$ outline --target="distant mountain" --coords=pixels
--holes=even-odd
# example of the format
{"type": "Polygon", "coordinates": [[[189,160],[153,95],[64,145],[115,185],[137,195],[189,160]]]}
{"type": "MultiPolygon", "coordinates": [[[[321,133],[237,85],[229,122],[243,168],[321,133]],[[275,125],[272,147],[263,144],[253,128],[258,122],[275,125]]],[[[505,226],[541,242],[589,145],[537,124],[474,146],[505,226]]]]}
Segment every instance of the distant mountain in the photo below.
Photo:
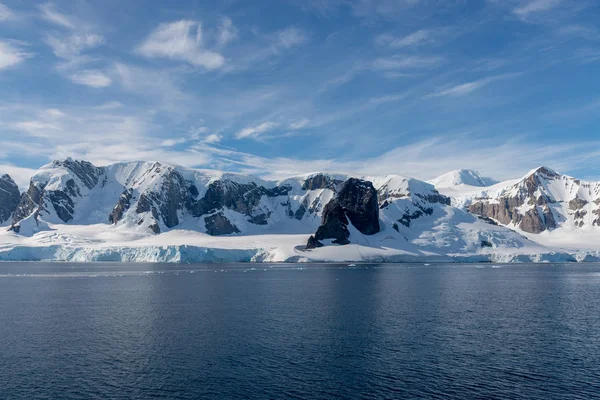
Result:
{"type": "Polygon", "coordinates": [[[490,178],[481,176],[479,172],[473,170],[463,169],[455,170],[428,181],[437,188],[451,188],[456,186],[465,185],[479,187],[484,187],[493,185],[499,182],[490,178]]]}
{"type": "Polygon", "coordinates": [[[600,254],[589,246],[577,253],[561,247],[562,239],[549,243],[537,233],[559,231],[600,233],[600,184],[580,181],[541,167],[519,180],[497,183],[470,170],[453,171],[428,183],[396,175],[373,177],[317,173],[276,181],[269,181],[246,175],[191,169],[158,162],[130,162],[98,167],[86,161],[67,159],[52,162],[35,173],[26,192],[20,194],[15,183],[6,175],[0,178],[0,220],[8,228],[0,234],[0,260],[49,259],[81,261],[103,260],[108,261],[374,261],[572,261],[578,259],[600,259],[600,254]],[[445,195],[444,186],[452,193],[452,197],[445,195]]]}
{"type": "Polygon", "coordinates": [[[568,176],[560,174],[546,167],[540,167],[531,171],[516,183],[475,194],[467,197],[464,201],[469,212],[491,218],[506,226],[517,228],[525,232],[537,234],[546,231],[561,230],[593,230],[600,226],[600,182],[587,182],[568,176]]]}

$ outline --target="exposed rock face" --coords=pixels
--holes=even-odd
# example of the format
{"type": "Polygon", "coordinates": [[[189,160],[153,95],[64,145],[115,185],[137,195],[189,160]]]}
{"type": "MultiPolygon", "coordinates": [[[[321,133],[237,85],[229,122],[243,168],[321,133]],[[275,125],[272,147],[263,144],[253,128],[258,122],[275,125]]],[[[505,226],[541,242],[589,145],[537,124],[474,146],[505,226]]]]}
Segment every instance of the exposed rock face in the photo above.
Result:
{"type": "Polygon", "coordinates": [[[321,225],[317,230],[315,237],[317,241],[329,239],[333,239],[333,243],[344,245],[350,243],[348,239],[350,235],[350,233],[347,227],[348,221],[344,210],[337,199],[332,199],[325,207],[323,212],[321,225]]]}
{"type": "Polygon", "coordinates": [[[314,238],[318,241],[332,239],[335,244],[348,244],[350,233],[348,229],[349,221],[357,230],[366,235],[371,235],[380,231],[379,216],[379,211],[377,193],[371,182],[366,181],[354,178],[349,178],[342,186],[334,199],[329,202],[323,210],[321,226],[317,230],[314,238]]]}
{"type": "Polygon", "coordinates": [[[342,186],[337,196],[337,200],[352,224],[362,233],[367,235],[371,235],[380,232],[378,199],[377,192],[371,182],[366,181],[354,178],[349,178],[342,186]]]}
{"type": "Polygon", "coordinates": [[[581,210],[584,206],[588,204],[588,202],[578,196],[576,198],[570,201],[569,202],[569,209],[575,211],[577,210],[581,210]]]}
{"type": "Polygon", "coordinates": [[[410,227],[411,221],[415,220],[423,216],[424,215],[431,215],[433,212],[433,208],[429,208],[419,207],[421,208],[413,212],[407,212],[397,221],[407,227],[410,227]]]}
{"type": "Polygon", "coordinates": [[[67,223],[73,219],[73,215],[75,210],[75,206],[73,200],[68,194],[63,191],[57,191],[49,191],[45,193],[45,198],[47,198],[54,208],[57,215],[63,222],[67,223]]]}
{"type": "Polygon", "coordinates": [[[70,158],[63,161],[55,161],[51,164],[56,167],[63,167],[69,169],[88,189],[91,189],[97,185],[101,176],[103,173],[103,168],[96,167],[92,164],[86,161],[76,161],[70,158]]]}
{"type": "MultiPolygon", "coordinates": [[[[151,211],[156,220],[162,220],[166,227],[171,228],[179,224],[179,213],[183,211],[188,195],[188,188],[182,176],[171,167],[166,167],[162,184],[158,190],[153,190],[145,192],[140,198],[140,203],[143,202],[142,207],[138,202],[138,210],[144,212],[151,211]]],[[[161,173],[160,166],[156,172],[161,173]]]]}
{"type": "MultiPolygon", "coordinates": [[[[507,189],[498,197],[493,199],[487,198],[477,199],[467,207],[468,211],[479,216],[490,218],[504,225],[514,224],[527,233],[539,233],[558,227],[551,206],[558,202],[553,195],[546,188],[548,183],[562,178],[561,175],[542,166],[526,177],[522,181],[507,189]]],[[[584,200],[577,198],[568,203],[572,209],[579,209],[588,203],[584,200]]]]}
{"type": "Polygon", "coordinates": [[[206,232],[210,235],[215,236],[226,235],[236,233],[240,233],[239,229],[228,220],[223,213],[217,213],[204,219],[206,227],[206,232]]]}
{"type": "Polygon", "coordinates": [[[4,175],[0,177],[0,223],[4,223],[10,219],[17,208],[20,201],[20,192],[17,185],[9,175],[4,175]]]}
{"type": "Polygon", "coordinates": [[[38,208],[41,206],[43,189],[39,188],[31,181],[27,192],[22,194],[18,205],[16,211],[14,212],[12,224],[15,225],[21,220],[26,218],[34,213],[38,214],[38,208]]]}
{"type": "Polygon", "coordinates": [[[206,193],[203,198],[198,201],[189,200],[188,207],[194,216],[199,216],[207,214],[223,208],[227,208],[239,212],[248,216],[252,216],[254,210],[258,205],[263,196],[271,197],[284,196],[289,192],[290,188],[286,186],[277,187],[272,189],[268,189],[253,182],[246,184],[239,183],[229,180],[218,180],[211,183],[208,187],[206,193]]]}
{"type": "Polygon", "coordinates": [[[130,189],[126,189],[120,196],[118,201],[113,210],[109,216],[109,222],[115,224],[119,222],[122,218],[124,213],[130,208],[131,204],[131,200],[134,192],[130,189]]]}
{"type": "Polygon", "coordinates": [[[338,186],[344,182],[339,180],[330,177],[330,176],[323,174],[316,174],[306,179],[302,187],[303,191],[304,190],[330,189],[335,191],[337,186],[338,186]]]}
{"type": "Polygon", "coordinates": [[[468,207],[468,211],[474,214],[494,219],[502,224],[506,225],[513,221],[513,212],[516,207],[518,207],[519,202],[511,198],[500,198],[497,203],[491,203],[480,201],[473,203],[468,207]]]}

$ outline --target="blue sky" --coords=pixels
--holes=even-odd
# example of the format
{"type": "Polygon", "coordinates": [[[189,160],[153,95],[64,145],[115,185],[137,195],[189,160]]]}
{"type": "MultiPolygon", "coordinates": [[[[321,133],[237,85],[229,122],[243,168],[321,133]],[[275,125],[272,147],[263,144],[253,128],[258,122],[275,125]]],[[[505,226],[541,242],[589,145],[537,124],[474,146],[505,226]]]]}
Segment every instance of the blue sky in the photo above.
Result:
{"type": "Polygon", "coordinates": [[[427,179],[456,168],[470,168],[499,179],[516,177],[541,164],[581,178],[600,179],[600,2],[583,0],[413,0],[141,1],[57,1],[52,3],[0,0],[0,170],[25,179],[31,170],[54,159],[70,156],[102,164],[131,160],[158,160],[194,167],[229,170],[278,177],[321,170],[370,174],[392,173],[427,179]]]}

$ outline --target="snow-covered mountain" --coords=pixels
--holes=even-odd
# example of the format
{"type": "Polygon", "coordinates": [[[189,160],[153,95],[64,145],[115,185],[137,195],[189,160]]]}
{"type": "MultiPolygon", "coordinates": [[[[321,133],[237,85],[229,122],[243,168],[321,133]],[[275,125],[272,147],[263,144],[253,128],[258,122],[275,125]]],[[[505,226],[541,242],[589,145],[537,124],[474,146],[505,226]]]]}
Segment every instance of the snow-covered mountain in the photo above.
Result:
{"type": "Polygon", "coordinates": [[[600,225],[600,182],[587,182],[568,176],[560,174],[546,167],[540,167],[531,171],[521,179],[516,182],[497,186],[492,189],[469,195],[463,197],[462,202],[471,213],[491,218],[504,225],[519,229],[525,232],[537,234],[546,231],[577,228],[589,230],[593,230],[600,225]]]}
{"type": "Polygon", "coordinates": [[[438,177],[428,181],[437,188],[453,188],[464,185],[478,187],[484,187],[493,185],[499,182],[488,177],[484,177],[477,171],[465,169],[460,169],[449,172],[438,177]]]}
{"type": "Polygon", "coordinates": [[[32,178],[28,190],[20,196],[9,176],[0,179],[0,217],[9,228],[0,234],[0,260],[23,259],[158,261],[430,261],[470,260],[479,261],[575,260],[595,256],[594,252],[576,253],[539,243],[527,233],[557,228],[567,222],[578,229],[597,227],[598,210],[598,187],[559,175],[547,169],[539,169],[511,186],[481,186],[493,183],[471,171],[454,172],[434,181],[452,190],[461,186],[460,197],[443,195],[433,184],[396,175],[377,177],[353,177],[323,173],[300,176],[280,181],[267,181],[253,176],[185,168],[158,162],[130,162],[98,167],[88,162],[66,159],[43,166],[32,178]],[[563,211],[562,201],[568,202],[563,211]]]}

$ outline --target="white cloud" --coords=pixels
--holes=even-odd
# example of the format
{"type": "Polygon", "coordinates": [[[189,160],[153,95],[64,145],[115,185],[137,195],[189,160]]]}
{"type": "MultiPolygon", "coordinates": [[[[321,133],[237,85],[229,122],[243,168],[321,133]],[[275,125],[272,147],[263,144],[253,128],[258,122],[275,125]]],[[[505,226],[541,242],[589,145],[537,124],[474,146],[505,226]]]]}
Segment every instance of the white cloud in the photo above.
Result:
{"type": "Polygon", "coordinates": [[[218,134],[209,134],[203,141],[206,143],[218,143],[222,140],[222,136],[218,134]]]}
{"type": "Polygon", "coordinates": [[[78,23],[72,18],[56,10],[54,4],[50,3],[45,3],[39,7],[43,18],[48,21],[54,24],[70,29],[75,29],[78,23]]]}
{"type": "Polygon", "coordinates": [[[484,87],[495,81],[512,78],[518,76],[523,75],[519,73],[514,73],[512,74],[507,74],[484,78],[474,81],[456,85],[454,86],[448,87],[432,94],[426,97],[462,96],[465,95],[484,87]]]}
{"type": "Polygon", "coordinates": [[[180,144],[185,143],[187,140],[184,138],[179,138],[177,139],[170,139],[164,140],[161,144],[161,146],[166,147],[173,147],[180,144]]]}
{"type": "Polygon", "coordinates": [[[45,110],[45,112],[43,114],[47,115],[53,118],[60,118],[65,116],[65,113],[58,109],[54,108],[52,108],[45,110]]]}
{"type": "Polygon", "coordinates": [[[400,48],[421,45],[429,43],[433,41],[433,35],[431,31],[427,30],[418,30],[406,36],[400,38],[392,36],[387,34],[381,35],[377,38],[377,43],[381,45],[386,45],[393,48],[400,48]]]}
{"type": "Polygon", "coordinates": [[[238,34],[238,30],[234,25],[231,19],[225,16],[221,21],[221,26],[220,24],[217,41],[218,46],[222,47],[226,45],[237,38],[238,34]]]}
{"type": "Polygon", "coordinates": [[[222,67],[225,62],[224,57],[219,53],[205,49],[202,42],[202,29],[201,24],[195,21],[187,20],[181,20],[176,22],[160,24],[146,39],[141,45],[137,47],[136,52],[141,55],[148,58],[165,58],[176,60],[184,61],[195,66],[201,66],[209,70],[213,70],[222,67]],[[196,32],[194,37],[190,31],[195,28],[196,32]]]}
{"type": "Polygon", "coordinates": [[[34,137],[48,138],[56,134],[56,132],[61,130],[61,128],[53,123],[40,121],[36,120],[30,120],[28,121],[24,121],[18,122],[13,125],[13,129],[25,132],[34,137]]]}
{"type": "Polygon", "coordinates": [[[12,10],[8,8],[8,7],[1,3],[0,4],[0,21],[7,21],[11,20],[15,18],[15,15],[12,10]]]}
{"type": "Polygon", "coordinates": [[[156,103],[163,111],[167,111],[174,115],[184,115],[197,106],[192,95],[182,92],[179,87],[179,83],[175,74],[168,70],[157,70],[145,68],[135,67],[126,64],[118,63],[111,69],[110,75],[114,81],[119,83],[126,91],[134,94],[147,101],[156,103]]]}
{"type": "Polygon", "coordinates": [[[102,72],[97,70],[83,70],[85,71],[78,72],[70,76],[70,78],[74,83],[78,84],[92,87],[97,88],[103,88],[111,85],[112,81],[111,78],[102,72]]]}
{"type": "Polygon", "coordinates": [[[431,179],[454,169],[467,168],[477,170],[485,175],[498,179],[506,179],[519,178],[528,171],[540,165],[544,165],[568,174],[574,167],[595,166],[600,160],[600,154],[597,150],[600,146],[600,142],[576,143],[568,145],[554,146],[550,144],[542,144],[538,141],[526,141],[522,138],[507,139],[503,136],[500,140],[482,139],[486,135],[468,135],[464,134],[452,135],[445,134],[440,136],[396,147],[378,156],[354,161],[348,161],[341,158],[335,159],[302,159],[282,157],[269,158],[227,149],[220,149],[199,144],[195,147],[197,151],[211,153],[216,157],[213,162],[218,163],[223,168],[236,170],[272,179],[280,179],[312,172],[337,172],[358,176],[365,175],[369,176],[395,174],[424,180],[431,179]]]}
{"type": "Polygon", "coordinates": [[[277,45],[285,49],[287,49],[301,45],[308,41],[308,37],[305,32],[297,28],[293,27],[289,27],[277,33],[277,38],[276,45],[277,45]]]}
{"type": "Polygon", "coordinates": [[[32,57],[31,53],[24,52],[15,45],[16,42],[0,41],[0,70],[1,70],[13,67],[21,63],[27,58],[32,57]]]}
{"type": "Polygon", "coordinates": [[[518,7],[514,8],[513,11],[514,13],[523,18],[527,17],[531,14],[548,11],[556,7],[561,4],[563,0],[533,0],[531,1],[527,1],[518,7]]]}
{"type": "Polygon", "coordinates": [[[63,37],[59,37],[50,35],[46,38],[45,42],[52,48],[53,52],[56,56],[67,60],[71,60],[79,56],[82,51],[96,47],[104,43],[104,40],[102,36],[92,33],[79,33],[63,37]]]}
{"type": "Polygon", "coordinates": [[[237,136],[236,134],[237,139],[250,138],[257,138],[261,134],[272,130],[278,127],[279,125],[278,123],[270,121],[266,121],[256,126],[250,127],[245,128],[238,132],[237,136]]]}
{"type": "Polygon", "coordinates": [[[289,125],[289,129],[294,130],[299,130],[304,128],[308,126],[310,122],[310,120],[306,118],[303,119],[294,121],[289,125]]]}

